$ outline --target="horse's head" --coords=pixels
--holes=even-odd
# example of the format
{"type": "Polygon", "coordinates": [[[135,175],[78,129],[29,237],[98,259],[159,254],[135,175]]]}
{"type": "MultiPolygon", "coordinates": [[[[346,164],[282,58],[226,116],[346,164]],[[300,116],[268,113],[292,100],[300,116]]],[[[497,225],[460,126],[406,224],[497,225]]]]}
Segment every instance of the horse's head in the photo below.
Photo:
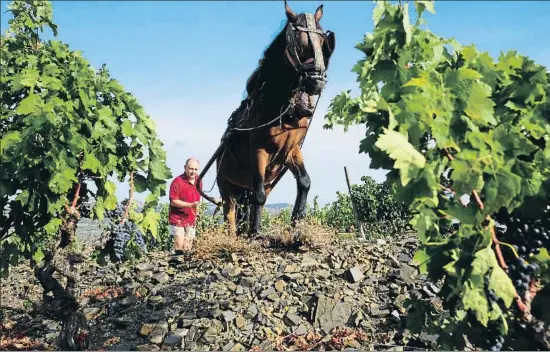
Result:
{"type": "Polygon", "coordinates": [[[330,59],[335,48],[335,37],[334,33],[329,31],[325,32],[320,25],[320,21],[323,15],[323,5],[319,6],[314,14],[295,14],[288,5],[285,0],[285,9],[288,22],[286,33],[286,44],[285,55],[290,65],[292,65],[299,75],[300,84],[306,93],[316,95],[321,93],[326,83],[326,71],[328,67],[330,59]]]}

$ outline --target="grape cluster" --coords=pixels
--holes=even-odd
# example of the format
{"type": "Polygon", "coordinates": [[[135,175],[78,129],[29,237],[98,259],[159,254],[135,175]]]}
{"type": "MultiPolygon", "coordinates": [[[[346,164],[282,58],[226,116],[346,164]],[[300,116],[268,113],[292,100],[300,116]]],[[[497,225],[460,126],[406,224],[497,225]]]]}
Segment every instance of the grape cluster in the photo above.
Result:
{"type": "Polygon", "coordinates": [[[539,268],[537,264],[527,264],[525,260],[521,257],[516,259],[512,264],[508,266],[508,274],[514,285],[519,296],[525,299],[525,295],[528,290],[533,277],[537,272],[539,268]]]}
{"type": "MultiPolygon", "coordinates": [[[[498,328],[494,325],[490,325],[487,330],[486,330],[481,334],[484,339],[488,350],[493,351],[500,351],[502,348],[505,341],[504,337],[498,328]]],[[[498,297],[493,289],[488,289],[489,281],[489,274],[484,278],[487,295],[490,306],[494,302],[502,306],[503,306],[504,302],[502,298],[498,297]]]]}
{"type": "Polygon", "coordinates": [[[87,218],[90,219],[91,217],[93,206],[93,204],[89,202],[83,202],[80,206],[80,213],[81,217],[87,218]]]}
{"type": "Polygon", "coordinates": [[[497,237],[503,242],[511,244],[515,249],[519,257],[507,255],[509,259],[508,274],[521,298],[525,299],[532,281],[540,268],[534,263],[528,263],[532,255],[537,255],[543,247],[550,249],[550,241],[549,236],[550,234],[548,214],[546,209],[541,217],[535,220],[523,219],[519,213],[515,213],[510,215],[506,213],[501,213],[496,216],[498,223],[496,227],[497,233],[497,237]]]}
{"type": "Polygon", "coordinates": [[[124,213],[125,207],[123,204],[119,203],[114,210],[110,210],[105,212],[105,216],[112,222],[119,222],[122,218],[124,213]]]}
{"type": "Polygon", "coordinates": [[[129,232],[134,234],[135,235],[134,239],[136,243],[140,248],[143,251],[145,251],[146,247],[143,234],[142,232],[137,225],[133,222],[127,219],[125,223],[129,229],[129,232]]]}
{"type": "Polygon", "coordinates": [[[106,217],[109,221],[111,225],[111,238],[113,242],[113,248],[115,257],[119,260],[122,260],[124,251],[130,241],[133,239],[142,252],[146,251],[145,237],[141,230],[133,221],[128,218],[125,219],[124,223],[121,222],[128,200],[125,200],[117,205],[115,209],[106,212],[106,217]]]}
{"type": "Polygon", "coordinates": [[[529,258],[531,254],[537,255],[543,247],[550,248],[550,229],[544,224],[542,220],[538,219],[534,221],[526,221],[514,216],[509,218],[507,223],[506,236],[514,245],[519,255],[525,259],[529,258]]]}
{"type": "Polygon", "coordinates": [[[489,347],[488,348],[489,351],[499,351],[501,350],[505,340],[502,334],[494,334],[493,336],[486,338],[486,342],[489,347]]]}
{"type": "Polygon", "coordinates": [[[115,256],[118,260],[122,260],[123,256],[124,249],[131,238],[131,234],[128,228],[128,222],[121,224],[114,224],[112,228],[112,233],[111,233],[113,241],[113,247],[115,256]]]}

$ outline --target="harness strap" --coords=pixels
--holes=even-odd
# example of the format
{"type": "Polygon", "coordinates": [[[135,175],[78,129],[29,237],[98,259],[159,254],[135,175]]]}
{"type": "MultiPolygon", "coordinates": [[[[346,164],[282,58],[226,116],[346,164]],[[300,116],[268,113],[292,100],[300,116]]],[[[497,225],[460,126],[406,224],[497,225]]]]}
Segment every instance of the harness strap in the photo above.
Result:
{"type": "Polygon", "coordinates": [[[285,53],[289,61],[296,71],[303,71],[312,68],[319,72],[321,72],[325,70],[324,60],[319,35],[326,36],[326,34],[316,28],[316,22],[313,14],[305,14],[307,27],[298,26],[291,23],[288,25],[286,33],[287,48],[285,49],[285,53]],[[298,55],[296,41],[294,37],[294,31],[296,30],[307,33],[308,40],[312,46],[314,54],[313,58],[311,58],[302,63],[298,55]]]}
{"type": "Polygon", "coordinates": [[[323,59],[323,55],[320,43],[320,39],[318,35],[312,35],[312,32],[317,32],[315,20],[313,14],[306,14],[307,27],[309,28],[308,35],[309,39],[312,44],[314,53],[315,70],[320,71],[324,71],[325,67],[323,59]]]}

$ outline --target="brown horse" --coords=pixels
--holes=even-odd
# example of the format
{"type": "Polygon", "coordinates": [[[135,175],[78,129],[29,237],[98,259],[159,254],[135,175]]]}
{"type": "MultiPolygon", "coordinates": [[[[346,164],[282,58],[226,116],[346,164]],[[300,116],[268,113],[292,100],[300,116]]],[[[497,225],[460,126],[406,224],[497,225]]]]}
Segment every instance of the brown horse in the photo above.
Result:
{"type": "MultiPolygon", "coordinates": [[[[295,14],[284,0],[287,22],[282,30],[265,51],[258,67],[247,81],[247,96],[229,119],[227,129],[218,148],[199,176],[201,180],[215,159],[217,163],[217,183],[223,202],[224,219],[228,223],[231,234],[236,234],[237,205],[249,205],[248,210],[241,206],[251,217],[248,232],[257,233],[259,229],[262,209],[269,194],[287,170],[291,171],[297,182],[297,193],[292,218],[294,224],[305,216],[307,197],[310,186],[310,177],[305,168],[301,147],[313,115],[313,96],[322,94],[326,81],[326,70],[335,47],[335,35],[331,32],[324,32],[319,23],[323,15],[323,5],[319,6],[314,14],[295,14]]],[[[219,205],[216,200],[200,191],[205,198],[219,205]]]]}

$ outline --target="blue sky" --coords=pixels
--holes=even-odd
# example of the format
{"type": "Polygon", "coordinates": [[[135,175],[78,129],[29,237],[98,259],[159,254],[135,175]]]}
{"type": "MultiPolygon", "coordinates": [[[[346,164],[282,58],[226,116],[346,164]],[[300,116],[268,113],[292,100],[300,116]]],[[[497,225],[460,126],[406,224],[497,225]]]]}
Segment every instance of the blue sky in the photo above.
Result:
{"type": "MultiPolygon", "coordinates": [[[[59,39],[84,53],[94,67],[106,63],[113,76],[135,95],[157,124],[157,131],[168,153],[168,164],[174,175],[181,173],[186,159],[191,156],[198,157],[203,166],[217,147],[228,117],[242,99],[246,80],[255,68],[263,51],[280,29],[285,16],[283,0],[226,2],[160,1],[53,1],[54,20],[59,26],[59,39]]],[[[323,119],[331,99],[342,90],[357,88],[356,77],[351,68],[363,55],[354,47],[372,27],[372,1],[288,1],[294,12],[314,12],[319,4],[324,4],[323,27],[336,33],[337,45],[328,73],[329,82],[318,107],[303,149],[306,165],[312,179],[310,202],[316,194],[322,204],[336,199],[336,191],[347,191],[343,167],[348,166],[352,182],[360,182],[361,175],[369,175],[381,182],[385,176],[383,172],[368,169],[369,159],[365,154],[358,154],[359,143],[364,134],[364,127],[358,126],[345,133],[339,128],[332,131],[322,131],[323,119]]],[[[502,51],[513,49],[550,68],[550,1],[526,1],[446,1],[436,3],[436,15],[427,14],[429,28],[437,34],[446,37],[454,37],[462,44],[473,44],[495,57],[502,51]]],[[[268,203],[282,202],[293,203],[295,196],[295,181],[289,172],[271,194],[268,203]]],[[[9,16],[4,15],[8,2],[1,1],[2,14],[1,27],[5,32],[9,16]]],[[[205,189],[209,190],[214,183],[214,168],[205,177],[205,189]]],[[[126,197],[128,187],[120,185],[118,196],[126,197]]],[[[218,194],[215,186],[211,194],[218,194]]]]}

